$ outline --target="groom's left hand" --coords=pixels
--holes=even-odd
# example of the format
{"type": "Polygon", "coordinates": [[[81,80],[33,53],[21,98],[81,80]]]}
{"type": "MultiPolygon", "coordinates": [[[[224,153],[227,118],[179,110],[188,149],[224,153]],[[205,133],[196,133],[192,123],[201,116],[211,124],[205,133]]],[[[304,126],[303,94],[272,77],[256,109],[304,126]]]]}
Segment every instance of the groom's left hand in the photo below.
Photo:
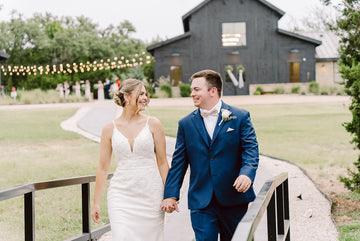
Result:
{"type": "Polygon", "coordinates": [[[233,185],[233,186],[238,192],[242,192],[245,193],[251,187],[252,183],[251,179],[247,176],[245,175],[242,175],[238,176],[233,185]]]}

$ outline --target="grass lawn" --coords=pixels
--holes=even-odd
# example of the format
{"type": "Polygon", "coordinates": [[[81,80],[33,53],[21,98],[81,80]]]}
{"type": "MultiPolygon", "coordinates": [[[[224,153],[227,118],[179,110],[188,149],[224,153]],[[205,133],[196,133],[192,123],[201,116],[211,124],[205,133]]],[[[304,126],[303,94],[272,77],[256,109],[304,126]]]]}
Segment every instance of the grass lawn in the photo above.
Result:
{"type": "MultiPolygon", "coordinates": [[[[342,125],[342,123],[351,120],[351,115],[347,106],[337,103],[323,104],[295,104],[261,105],[255,105],[237,106],[249,110],[258,140],[261,154],[267,155],[290,161],[304,168],[321,168],[327,166],[331,166],[350,167],[358,154],[350,143],[351,138],[342,125]]],[[[163,124],[165,133],[170,136],[176,136],[177,126],[177,121],[195,108],[191,107],[177,107],[175,108],[152,108],[148,110],[148,114],[158,117],[163,124]]]]}
{"type": "MultiPolygon", "coordinates": [[[[25,183],[59,179],[76,176],[95,175],[97,166],[99,154],[99,144],[74,133],[62,130],[60,126],[61,121],[65,120],[74,114],[76,109],[50,109],[46,110],[32,110],[0,111],[0,124],[1,128],[0,135],[0,189],[6,188],[25,183]]],[[[36,240],[64,240],[81,233],[81,185],[67,187],[35,192],[35,208],[36,240]]],[[[19,240],[23,240],[23,197],[12,199],[0,202],[0,240],[19,240]]],[[[105,199],[106,195],[103,195],[102,206],[104,222],[108,222],[105,199]]],[[[92,223],[94,228],[100,226],[92,223]]],[[[92,193],[94,188],[92,184],[92,193]]]]}
{"type": "MultiPolygon", "coordinates": [[[[28,182],[42,181],[69,177],[95,174],[97,166],[99,153],[99,144],[84,138],[74,133],[62,130],[59,123],[75,113],[76,109],[43,109],[32,110],[0,111],[0,154],[0,189],[28,182]]],[[[239,106],[250,111],[260,146],[260,153],[267,155],[288,160],[304,168],[319,169],[329,167],[351,167],[358,153],[349,142],[351,138],[341,124],[352,119],[347,106],[340,104],[332,103],[330,104],[253,105],[239,106]]],[[[80,186],[62,188],[37,192],[35,198],[36,216],[36,240],[62,240],[81,233],[81,213],[80,186]]],[[[19,198],[0,202],[0,233],[9,240],[23,240],[23,198],[19,198]]],[[[174,107],[168,108],[152,107],[147,113],[160,119],[168,136],[176,136],[177,124],[178,120],[194,109],[193,107],[174,107]]],[[[358,237],[352,234],[360,224],[358,219],[353,225],[340,228],[342,240],[348,240],[349,236],[358,237]]],[[[103,221],[107,221],[105,197],[104,192],[102,204],[103,221]]],[[[116,164],[112,161],[112,171],[116,164]]]]}

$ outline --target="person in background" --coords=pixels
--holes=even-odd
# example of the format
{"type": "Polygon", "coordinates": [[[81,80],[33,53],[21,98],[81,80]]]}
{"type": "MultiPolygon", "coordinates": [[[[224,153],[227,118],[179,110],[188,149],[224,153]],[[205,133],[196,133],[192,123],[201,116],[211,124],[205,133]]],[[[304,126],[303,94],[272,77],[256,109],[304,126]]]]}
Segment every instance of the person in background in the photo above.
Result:
{"type": "Polygon", "coordinates": [[[85,82],[85,98],[90,101],[91,99],[92,101],[91,93],[91,89],[90,82],[91,81],[87,80],[85,82]]]}
{"type": "Polygon", "coordinates": [[[16,87],[13,86],[11,92],[10,97],[11,95],[11,99],[12,97],[15,101],[17,97],[17,94],[16,87]]]}
{"type": "Polygon", "coordinates": [[[118,84],[115,82],[111,85],[110,90],[110,95],[112,96],[116,94],[119,88],[118,84]]]}
{"type": "Polygon", "coordinates": [[[70,87],[68,83],[67,82],[66,80],[64,83],[64,88],[65,98],[68,98],[70,94],[70,90],[69,87],[70,87]]]}
{"type": "Polygon", "coordinates": [[[98,96],[97,97],[98,101],[103,101],[104,99],[104,86],[101,80],[99,80],[98,83],[97,88],[98,86],[97,91],[98,96]]]}
{"type": "Polygon", "coordinates": [[[57,85],[56,91],[57,90],[59,94],[60,99],[61,98],[64,98],[64,89],[62,84],[60,83],[58,84],[57,85]]]}
{"type": "Polygon", "coordinates": [[[107,78],[106,77],[104,87],[105,99],[110,99],[110,93],[111,83],[109,79],[107,78]]]}
{"type": "Polygon", "coordinates": [[[81,96],[81,87],[79,82],[77,80],[75,83],[75,88],[74,86],[75,92],[75,96],[80,98],[81,96]]]}

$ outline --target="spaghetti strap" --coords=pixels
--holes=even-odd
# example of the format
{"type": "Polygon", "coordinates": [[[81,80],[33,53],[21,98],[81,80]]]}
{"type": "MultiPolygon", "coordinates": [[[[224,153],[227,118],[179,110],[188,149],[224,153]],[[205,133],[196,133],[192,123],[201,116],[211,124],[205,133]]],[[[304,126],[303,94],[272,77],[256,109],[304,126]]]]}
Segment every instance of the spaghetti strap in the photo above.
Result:
{"type": "Polygon", "coordinates": [[[147,117],[146,126],[148,126],[148,124],[150,117],[149,116],[147,117]]]}
{"type": "Polygon", "coordinates": [[[115,120],[112,121],[112,122],[115,129],[116,129],[115,120]]]}

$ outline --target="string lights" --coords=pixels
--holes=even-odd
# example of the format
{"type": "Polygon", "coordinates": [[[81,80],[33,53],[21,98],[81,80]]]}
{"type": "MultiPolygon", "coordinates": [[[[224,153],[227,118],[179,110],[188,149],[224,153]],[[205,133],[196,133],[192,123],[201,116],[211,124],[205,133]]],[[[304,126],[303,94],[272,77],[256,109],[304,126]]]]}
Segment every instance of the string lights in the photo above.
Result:
{"type": "Polygon", "coordinates": [[[63,74],[67,73],[71,74],[76,73],[81,73],[93,71],[110,70],[126,68],[151,63],[152,56],[148,55],[144,52],[140,54],[136,54],[131,57],[114,57],[113,59],[109,59],[90,62],[91,61],[86,61],[86,63],[78,63],[53,65],[37,66],[38,65],[26,66],[22,65],[18,66],[13,66],[9,65],[7,66],[1,65],[1,71],[4,76],[11,76],[15,75],[17,76],[44,75],[48,75],[63,74]]]}

